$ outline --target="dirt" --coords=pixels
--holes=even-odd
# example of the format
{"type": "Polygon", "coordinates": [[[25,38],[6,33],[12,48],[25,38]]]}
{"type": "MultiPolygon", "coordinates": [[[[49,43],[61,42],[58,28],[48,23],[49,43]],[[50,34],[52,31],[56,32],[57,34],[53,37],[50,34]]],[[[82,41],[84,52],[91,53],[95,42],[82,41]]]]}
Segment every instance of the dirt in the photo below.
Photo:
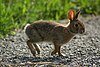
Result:
{"type": "MultiPolygon", "coordinates": [[[[86,32],[82,35],[76,35],[70,42],[63,45],[61,49],[61,52],[66,56],[62,57],[57,56],[59,55],[51,56],[50,54],[53,50],[54,49],[52,43],[49,43],[45,42],[39,43],[41,49],[41,53],[39,56],[37,53],[37,57],[32,56],[32,55],[27,45],[26,44],[27,37],[24,32],[23,30],[19,32],[14,36],[9,36],[3,39],[0,39],[0,63],[1,67],[8,67],[6,66],[11,67],[8,65],[15,64],[24,64],[26,66],[30,66],[30,63],[33,63],[44,62],[45,64],[37,64],[37,67],[54,67],[51,65],[65,65],[66,67],[69,66],[73,67],[77,66],[86,67],[84,66],[89,67],[100,67],[100,16],[95,16],[81,17],[81,15],[79,19],[84,23],[86,28],[86,32]],[[45,62],[51,62],[50,64],[45,63],[45,62]]],[[[17,67],[17,65],[15,66],[17,67]]]]}

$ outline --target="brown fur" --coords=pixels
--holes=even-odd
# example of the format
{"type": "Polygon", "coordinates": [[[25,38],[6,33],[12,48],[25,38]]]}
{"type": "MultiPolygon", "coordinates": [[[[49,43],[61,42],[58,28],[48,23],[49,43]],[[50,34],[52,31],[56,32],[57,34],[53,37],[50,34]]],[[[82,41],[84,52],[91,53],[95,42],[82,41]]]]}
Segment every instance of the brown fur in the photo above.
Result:
{"type": "Polygon", "coordinates": [[[75,13],[71,10],[69,13],[68,17],[69,17],[70,22],[68,23],[71,23],[67,26],[64,25],[59,23],[47,21],[39,20],[41,21],[36,21],[28,26],[27,27],[25,31],[25,32],[29,39],[27,42],[27,44],[29,47],[33,55],[35,56],[36,53],[35,50],[36,49],[39,55],[40,51],[39,46],[38,47],[36,43],[44,41],[50,42],[49,41],[54,43],[54,51],[51,53],[52,55],[57,53],[58,51],[59,56],[63,56],[62,55],[60,51],[61,46],[71,40],[72,38],[75,34],[80,33],[82,34],[85,30],[83,23],[80,22],[76,17],[78,17],[78,14],[76,14],[77,16],[75,17],[73,14],[75,13]],[[34,45],[35,48],[31,47],[34,45]]]}

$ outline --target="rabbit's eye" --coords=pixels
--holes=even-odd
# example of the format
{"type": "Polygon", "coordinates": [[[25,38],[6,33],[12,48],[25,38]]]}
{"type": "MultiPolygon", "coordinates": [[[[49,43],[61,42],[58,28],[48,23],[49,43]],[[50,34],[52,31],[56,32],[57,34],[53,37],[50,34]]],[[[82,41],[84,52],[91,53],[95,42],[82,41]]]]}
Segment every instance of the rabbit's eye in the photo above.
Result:
{"type": "Polygon", "coordinates": [[[78,27],[78,24],[75,24],[75,27],[78,27]]]}

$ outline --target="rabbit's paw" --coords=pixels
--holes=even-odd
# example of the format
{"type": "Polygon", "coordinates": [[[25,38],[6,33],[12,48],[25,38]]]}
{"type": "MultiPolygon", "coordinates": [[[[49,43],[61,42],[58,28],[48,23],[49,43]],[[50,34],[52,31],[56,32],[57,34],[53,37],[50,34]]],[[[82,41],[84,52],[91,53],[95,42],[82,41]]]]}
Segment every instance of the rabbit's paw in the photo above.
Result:
{"type": "Polygon", "coordinates": [[[31,51],[32,55],[36,57],[36,52],[35,51],[31,51]]]}
{"type": "Polygon", "coordinates": [[[50,54],[53,55],[57,53],[57,51],[55,50],[50,54]]]}

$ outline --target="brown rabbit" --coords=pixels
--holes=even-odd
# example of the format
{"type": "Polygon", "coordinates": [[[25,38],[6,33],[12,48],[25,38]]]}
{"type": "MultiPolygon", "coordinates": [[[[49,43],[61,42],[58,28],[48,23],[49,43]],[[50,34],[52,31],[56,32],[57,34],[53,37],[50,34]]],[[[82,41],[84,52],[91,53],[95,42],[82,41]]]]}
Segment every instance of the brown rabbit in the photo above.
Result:
{"type": "Polygon", "coordinates": [[[47,21],[39,20],[41,21],[36,21],[28,26],[26,28],[25,32],[29,39],[27,42],[27,44],[33,55],[34,57],[36,53],[35,48],[37,51],[39,55],[40,51],[40,50],[37,44],[36,43],[44,41],[49,42],[53,42],[54,46],[54,51],[50,54],[52,55],[58,53],[59,56],[63,56],[62,55],[60,51],[61,46],[71,40],[72,37],[79,33],[81,34],[85,32],[85,28],[83,23],[82,23],[77,19],[80,12],[79,10],[76,14],[75,16],[73,9],[72,11],[71,9],[68,13],[68,15],[69,23],[66,25],[61,24],[59,23],[47,21]]]}

